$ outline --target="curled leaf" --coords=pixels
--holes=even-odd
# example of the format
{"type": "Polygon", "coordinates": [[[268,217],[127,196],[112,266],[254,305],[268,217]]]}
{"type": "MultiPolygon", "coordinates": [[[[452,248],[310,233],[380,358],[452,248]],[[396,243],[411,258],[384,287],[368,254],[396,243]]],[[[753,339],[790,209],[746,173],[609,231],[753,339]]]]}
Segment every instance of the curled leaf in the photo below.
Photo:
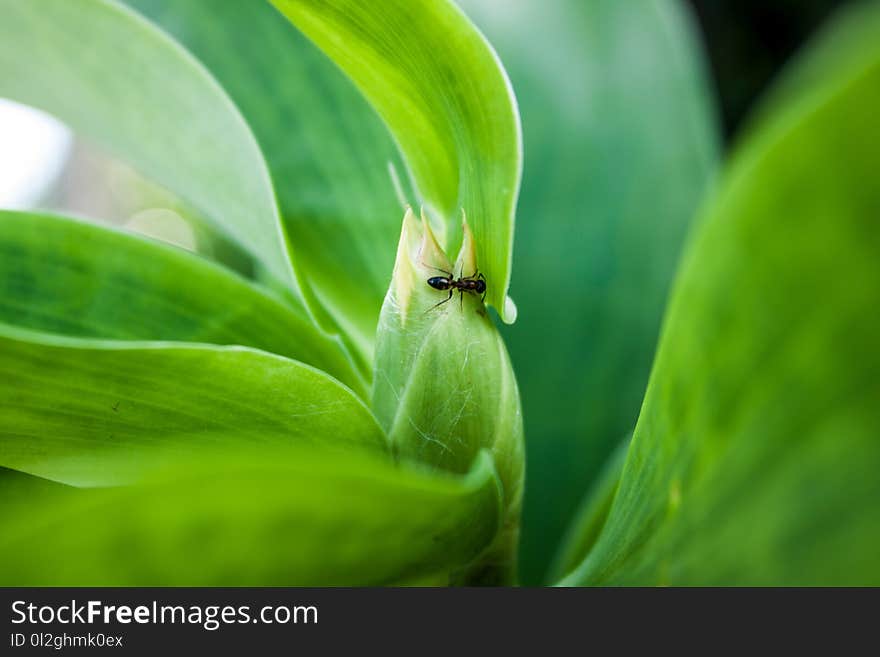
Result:
{"type": "Polygon", "coordinates": [[[273,4],[348,75],[385,122],[397,142],[421,199],[435,212],[442,245],[449,250],[456,250],[463,241],[458,213],[464,207],[472,221],[479,259],[491,286],[487,299],[508,323],[512,322],[514,306],[505,302],[511,274],[515,206],[520,184],[522,153],[519,117],[511,86],[493,49],[456,5],[448,0],[387,0],[381,3],[350,0],[272,0],[273,4]]]}

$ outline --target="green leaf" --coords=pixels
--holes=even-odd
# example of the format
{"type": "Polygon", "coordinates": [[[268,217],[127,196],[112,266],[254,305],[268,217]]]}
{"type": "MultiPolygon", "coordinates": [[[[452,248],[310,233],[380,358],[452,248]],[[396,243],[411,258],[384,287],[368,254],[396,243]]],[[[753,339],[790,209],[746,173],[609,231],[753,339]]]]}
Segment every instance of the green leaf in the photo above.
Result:
{"type": "MultiPolygon", "coordinates": [[[[880,585],[880,514],[880,441],[876,440],[880,417],[880,337],[876,322],[880,299],[880,136],[876,116],[880,101],[880,6],[868,3],[829,33],[839,49],[810,84],[786,87],[785,102],[773,109],[744,142],[687,253],[673,295],[651,381],[618,491],[604,530],[592,552],[564,584],[880,585]]],[[[808,80],[797,68],[793,80],[808,80]]]]}
{"type": "Polygon", "coordinates": [[[505,73],[490,46],[452,2],[445,0],[428,0],[416,3],[406,0],[366,3],[353,0],[272,0],[282,13],[332,59],[350,77],[381,116],[402,151],[415,186],[439,224],[440,241],[449,253],[456,253],[461,245],[460,210],[466,211],[476,236],[477,260],[488,281],[488,301],[497,308],[506,322],[515,321],[515,306],[505,302],[510,279],[515,207],[521,171],[521,138],[515,100],[505,73]]]}
{"type": "Polygon", "coordinates": [[[515,290],[521,319],[504,333],[522,390],[527,441],[528,490],[525,498],[522,553],[523,581],[539,583],[581,498],[620,439],[634,428],[650,369],[668,290],[688,225],[713,174],[718,154],[715,113],[702,62],[703,57],[684,7],[677,1],[624,2],[619,0],[518,0],[504,5],[488,0],[465,0],[462,5],[497,48],[516,89],[523,121],[526,159],[517,223],[515,290]]]}
{"type": "Polygon", "coordinates": [[[296,293],[296,289],[269,174],[256,141],[235,106],[209,73],[177,44],[138,15],[111,0],[43,0],[39,2],[0,1],[0,95],[48,111],[186,200],[250,250],[276,278],[296,293]]]}
{"type": "Polygon", "coordinates": [[[464,478],[431,475],[364,458],[320,459],[313,454],[281,451],[275,458],[255,458],[251,455],[183,464],[145,484],[123,488],[42,494],[37,503],[0,509],[0,582],[4,585],[176,585],[197,586],[220,585],[378,585],[461,568],[475,558],[498,531],[501,504],[500,489],[489,458],[481,455],[464,478]]]}
{"type": "Polygon", "coordinates": [[[324,324],[340,326],[366,364],[372,363],[375,331],[381,305],[390,280],[403,205],[397,195],[390,170],[394,168],[401,183],[406,183],[406,173],[391,137],[378,116],[352,84],[326,57],[267,2],[243,2],[236,0],[126,0],[129,4],[170,32],[209,68],[240,108],[254,132],[270,168],[297,270],[314,310],[321,304],[331,316],[324,324]]]}
{"type": "Polygon", "coordinates": [[[225,270],[187,252],[108,228],[54,216],[0,211],[0,321],[35,330],[77,337],[123,340],[161,340],[249,346],[299,360],[331,374],[365,398],[367,385],[346,355],[339,341],[324,334],[302,313],[225,270]]]}
{"type": "Polygon", "coordinates": [[[408,209],[404,219],[392,284],[384,304],[378,328],[372,408],[390,438],[395,455],[452,472],[465,472],[477,454],[485,448],[491,454],[503,488],[505,504],[504,530],[493,550],[478,567],[464,578],[464,583],[510,583],[515,577],[515,559],[523,486],[523,438],[519,396],[516,382],[503,341],[477,294],[440,291],[426,284],[427,278],[440,274],[438,270],[474,272],[477,249],[471,231],[465,227],[462,250],[455,265],[448,263],[426,220],[420,225],[408,209]]]}
{"type": "Polygon", "coordinates": [[[257,451],[274,447],[303,444],[340,453],[355,449],[386,453],[384,434],[365,405],[354,394],[323,372],[278,356],[246,348],[160,342],[120,342],[66,338],[0,325],[0,465],[79,486],[110,485],[136,480],[157,467],[192,455],[232,449],[257,451]]]}

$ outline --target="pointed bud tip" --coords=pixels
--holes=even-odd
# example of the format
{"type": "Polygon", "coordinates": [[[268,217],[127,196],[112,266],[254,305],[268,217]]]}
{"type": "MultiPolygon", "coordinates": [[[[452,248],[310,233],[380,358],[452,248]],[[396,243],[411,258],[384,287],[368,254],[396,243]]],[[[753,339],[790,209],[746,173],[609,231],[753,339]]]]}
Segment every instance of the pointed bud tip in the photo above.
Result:
{"type": "Polygon", "coordinates": [[[419,243],[421,238],[419,223],[414,214],[411,207],[407,206],[404,214],[392,278],[392,284],[389,290],[390,295],[403,315],[409,304],[409,300],[416,282],[416,272],[413,266],[411,255],[419,243]]]}
{"type": "Polygon", "coordinates": [[[417,265],[424,269],[450,271],[451,266],[445,253],[440,246],[423,206],[421,212],[422,221],[421,226],[423,233],[419,250],[415,258],[417,265]]]}
{"type": "Polygon", "coordinates": [[[462,208],[462,244],[456,262],[456,271],[460,272],[460,276],[470,276],[476,274],[478,270],[475,239],[467,221],[464,210],[462,208]]]}

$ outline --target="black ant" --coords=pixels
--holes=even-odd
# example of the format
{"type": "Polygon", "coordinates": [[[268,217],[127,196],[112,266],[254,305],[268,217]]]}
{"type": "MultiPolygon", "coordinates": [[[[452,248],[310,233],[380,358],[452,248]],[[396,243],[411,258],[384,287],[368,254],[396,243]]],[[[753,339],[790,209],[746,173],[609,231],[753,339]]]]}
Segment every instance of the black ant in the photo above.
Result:
{"type": "Polygon", "coordinates": [[[454,291],[458,290],[460,294],[460,303],[463,307],[463,296],[465,292],[482,295],[481,302],[485,301],[487,287],[484,275],[477,270],[473,275],[456,279],[452,273],[441,269],[435,268],[446,276],[440,276],[432,277],[427,280],[427,284],[435,289],[443,291],[449,290],[449,296],[429,309],[432,310],[452,299],[454,291]]]}

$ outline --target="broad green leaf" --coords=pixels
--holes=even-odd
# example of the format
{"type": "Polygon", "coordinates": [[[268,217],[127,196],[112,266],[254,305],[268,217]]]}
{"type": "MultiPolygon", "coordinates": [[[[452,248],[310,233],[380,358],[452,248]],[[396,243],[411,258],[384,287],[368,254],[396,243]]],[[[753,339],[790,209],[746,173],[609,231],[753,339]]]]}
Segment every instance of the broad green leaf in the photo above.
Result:
{"type": "Polygon", "coordinates": [[[0,95],[48,111],[192,204],[250,250],[279,281],[297,292],[268,170],[254,138],[234,104],[208,72],[175,42],[138,15],[112,0],[42,0],[38,2],[0,1],[0,95]]]}
{"type": "Polygon", "coordinates": [[[312,294],[350,339],[365,363],[372,363],[374,335],[380,308],[390,280],[403,205],[395,191],[392,168],[404,186],[408,179],[392,139],[379,117],[344,74],[267,2],[232,0],[125,0],[129,4],[170,32],[209,68],[237,104],[253,130],[270,167],[297,270],[301,272],[306,294],[312,294]]]}
{"type": "Polygon", "coordinates": [[[365,405],[354,394],[326,374],[298,362],[248,348],[162,342],[106,341],[68,338],[0,325],[0,465],[79,486],[110,485],[136,480],[154,468],[192,455],[230,449],[257,451],[274,447],[302,444],[338,452],[365,450],[386,453],[384,434],[365,405]]]}
{"type": "Polygon", "coordinates": [[[478,265],[488,280],[488,302],[495,306],[507,323],[515,320],[515,307],[505,300],[510,281],[515,207],[521,171],[521,144],[519,119],[512,90],[495,53],[455,4],[447,0],[388,0],[379,4],[352,0],[272,0],[275,6],[326,53],[350,77],[381,116],[403,153],[414,185],[440,223],[440,241],[449,253],[457,252],[461,244],[461,210],[466,212],[476,237],[478,265]]]}
{"type": "Polygon", "coordinates": [[[47,215],[0,211],[0,322],[40,331],[78,337],[124,340],[161,340],[249,346],[299,360],[333,375],[365,398],[367,385],[352,364],[338,341],[321,332],[307,317],[235,275],[192,254],[115,230],[75,220],[47,215]]]}
{"type": "Polygon", "coordinates": [[[32,504],[0,509],[0,582],[4,585],[225,585],[382,585],[429,573],[457,571],[479,555],[498,530],[501,504],[500,490],[489,457],[478,458],[468,474],[460,478],[420,472],[369,459],[349,457],[326,460],[307,453],[278,452],[276,459],[249,457],[183,464],[152,481],[131,487],[43,494],[32,504]]]}
{"type": "Polygon", "coordinates": [[[875,115],[880,104],[880,6],[870,3],[831,33],[841,50],[807,86],[792,87],[743,144],[690,246],[675,288],[647,395],[618,491],[603,532],[587,558],[563,584],[880,585],[880,513],[880,441],[876,438],[880,419],[880,333],[876,330],[880,300],[880,133],[875,115]]]}
{"type": "Polygon", "coordinates": [[[523,394],[529,484],[524,507],[522,558],[524,583],[539,582],[580,499],[621,437],[633,430],[645,389],[668,290],[687,227],[714,171],[718,148],[714,112],[698,46],[688,16],[677,0],[521,0],[500,4],[491,0],[466,0],[461,3],[499,51],[516,89],[523,121],[526,160],[517,221],[515,288],[520,320],[504,333],[523,394]]]}
{"type": "Polygon", "coordinates": [[[392,283],[382,309],[378,330],[372,408],[390,439],[395,455],[449,471],[464,473],[480,450],[489,450],[503,486],[505,502],[504,532],[485,562],[466,578],[467,583],[510,583],[515,576],[515,554],[518,535],[523,485],[523,436],[518,388],[504,344],[478,295],[440,291],[427,285],[426,280],[444,270],[474,271],[476,247],[472,233],[466,228],[461,252],[455,266],[447,261],[426,220],[420,226],[410,209],[404,219],[392,283]]]}

